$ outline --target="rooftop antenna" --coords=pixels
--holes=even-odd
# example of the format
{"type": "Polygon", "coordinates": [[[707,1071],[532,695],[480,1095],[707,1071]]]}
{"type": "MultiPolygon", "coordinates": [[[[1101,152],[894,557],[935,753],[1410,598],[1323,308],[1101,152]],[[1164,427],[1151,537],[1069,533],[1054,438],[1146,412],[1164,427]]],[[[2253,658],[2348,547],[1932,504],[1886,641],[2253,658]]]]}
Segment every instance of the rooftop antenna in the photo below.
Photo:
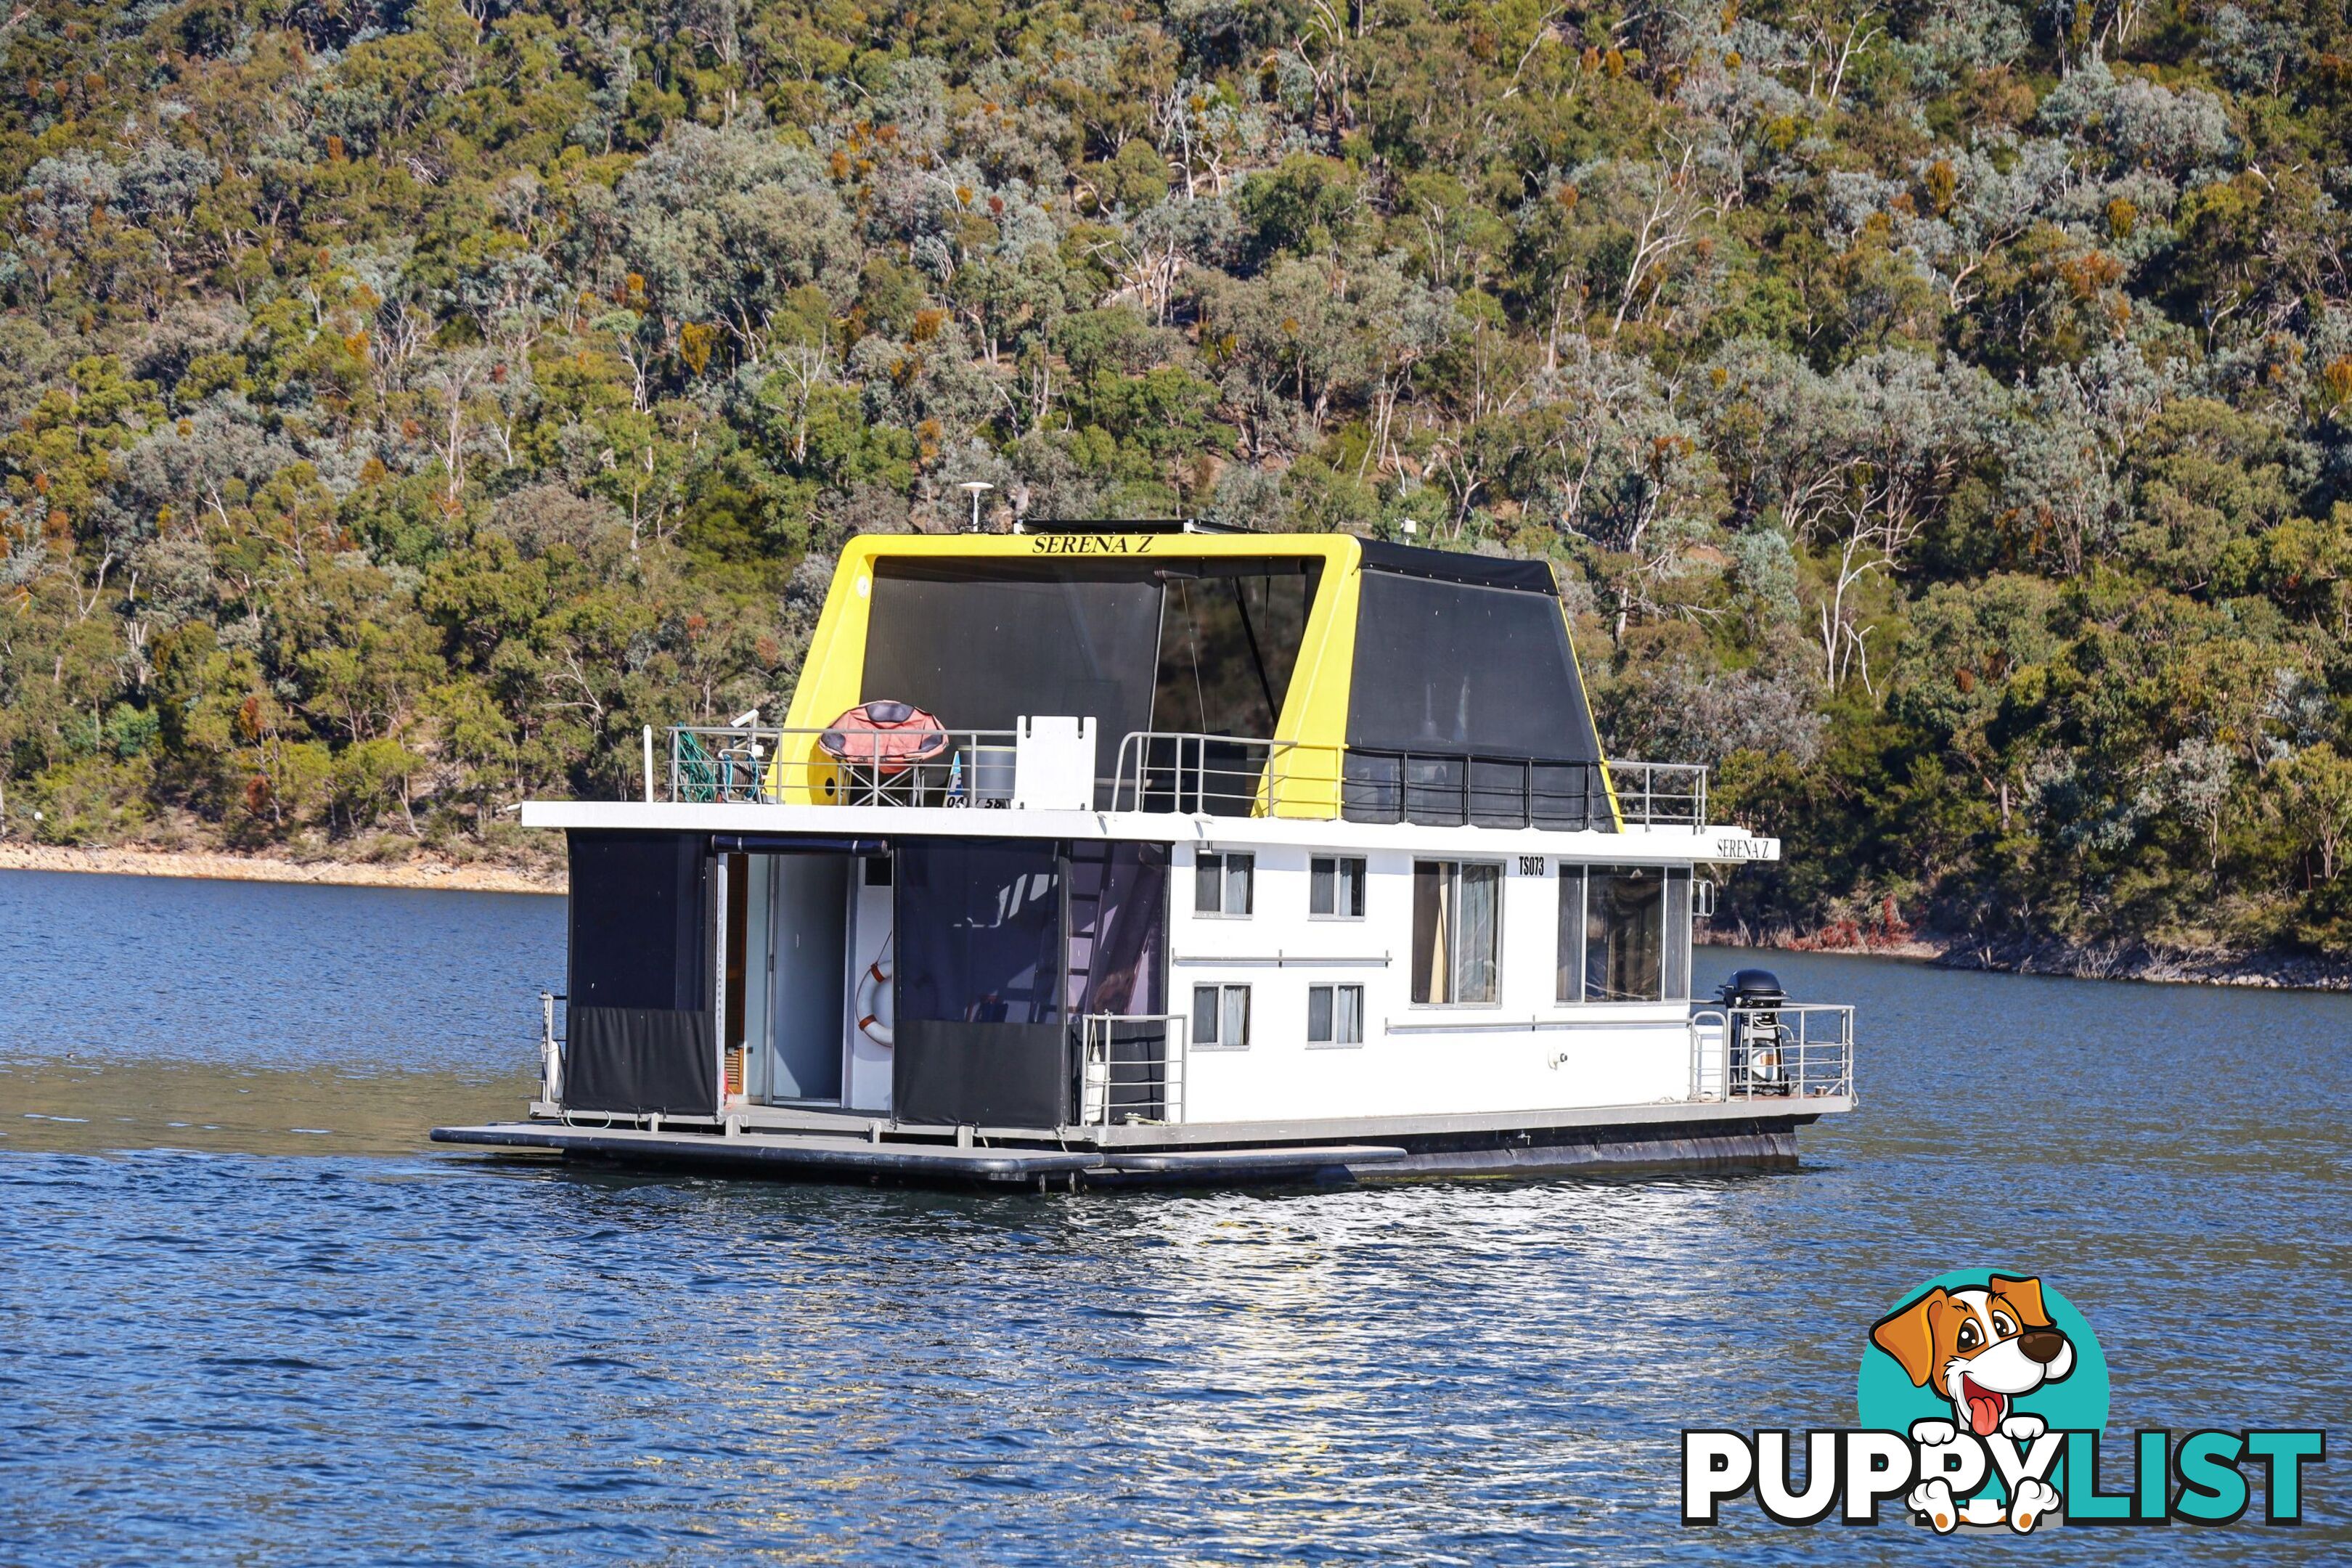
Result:
{"type": "Polygon", "coordinates": [[[976,534],[983,531],[981,514],[982,496],[994,488],[990,482],[974,480],[964,482],[958,487],[969,495],[971,508],[970,531],[976,534]]]}

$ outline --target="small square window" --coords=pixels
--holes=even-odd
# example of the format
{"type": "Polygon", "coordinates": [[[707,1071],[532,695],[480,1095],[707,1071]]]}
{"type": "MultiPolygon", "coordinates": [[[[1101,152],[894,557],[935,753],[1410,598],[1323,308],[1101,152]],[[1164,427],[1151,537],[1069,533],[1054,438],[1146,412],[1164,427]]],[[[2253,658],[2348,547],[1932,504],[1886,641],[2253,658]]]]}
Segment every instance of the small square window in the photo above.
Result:
{"type": "Polygon", "coordinates": [[[1192,1047],[1237,1049],[1248,1047],[1251,1006],[1250,988],[1247,984],[1194,985],[1192,1024],[1192,1047]]]}
{"type": "Polygon", "coordinates": [[[1308,987],[1308,1044],[1325,1046],[1355,1046],[1362,1043],[1363,988],[1360,985],[1318,985],[1308,987]]]}
{"type": "Polygon", "coordinates": [[[1339,857],[1315,857],[1310,859],[1310,916],[1358,920],[1364,917],[1365,861],[1360,858],[1339,857]]]}
{"type": "Polygon", "coordinates": [[[1196,858],[1195,884],[1195,913],[1228,916],[1248,916],[1254,911],[1254,854],[1202,851],[1196,858]]]}

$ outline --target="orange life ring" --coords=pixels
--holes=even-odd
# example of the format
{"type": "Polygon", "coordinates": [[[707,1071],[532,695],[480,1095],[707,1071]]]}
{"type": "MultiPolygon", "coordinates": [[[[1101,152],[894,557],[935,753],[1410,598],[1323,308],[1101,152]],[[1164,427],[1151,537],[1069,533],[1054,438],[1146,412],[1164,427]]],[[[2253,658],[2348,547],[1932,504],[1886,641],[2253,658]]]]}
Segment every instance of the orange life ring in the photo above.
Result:
{"type": "Polygon", "coordinates": [[[894,1044],[894,993],[891,984],[893,969],[889,959],[883,955],[870,963],[856,985],[856,1003],[858,1013],[857,1026],[860,1032],[877,1045],[888,1049],[894,1044]]]}

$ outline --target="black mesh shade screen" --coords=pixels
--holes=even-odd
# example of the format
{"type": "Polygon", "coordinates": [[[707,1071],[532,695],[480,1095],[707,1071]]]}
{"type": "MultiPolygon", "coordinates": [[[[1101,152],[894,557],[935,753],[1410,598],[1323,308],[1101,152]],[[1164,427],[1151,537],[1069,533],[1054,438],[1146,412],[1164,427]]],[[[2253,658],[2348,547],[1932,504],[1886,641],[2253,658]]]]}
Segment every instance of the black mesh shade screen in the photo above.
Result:
{"type": "Polygon", "coordinates": [[[952,729],[1011,729],[1023,714],[1096,717],[1106,759],[1128,733],[1150,729],[1266,738],[1272,736],[1296,666],[1319,574],[1319,563],[1278,556],[1260,559],[1091,562],[899,561],[877,564],[861,689],[862,700],[894,699],[915,702],[952,729]]]}
{"type": "Polygon", "coordinates": [[[1062,968],[1060,860],[1051,841],[908,838],[898,843],[894,868],[897,913],[895,994],[898,1018],[974,1023],[1051,1024],[1062,1016],[1057,991],[1062,968]]]}
{"type": "Polygon", "coordinates": [[[1154,1015],[1165,1013],[1163,973],[1166,959],[1171,849],[1163,844],[1096,844],[1073,845],[1068,866],[1071,883],[1068,950],[1068,994],[1073,1010],[1082,1015],[1154,1015]]]}
{"type": "Polygon", "coordinates": [[[1011,562],[960,564],[957,574],[911,563],[883,563],[876,570],[861,693],[863,700],[893,699],[915,703],[950,729],[1013,730],[1022,715],[1093,716],[1106,764],[1119,737],[1150,727],[1161,614],[1161,584],[1146,572],[1113,576],[1084,566],[1011,562]]]}
{"type": "Polygon", "coordinates": [[[1063,872],[1056,844],[1037,841],[910,839],[898,847],[894,867],[897,1022],[893,1056],[893,1113],[905,1121],[938,1124],[1050,1126],[1063,1122],[1067,1078],[1066,1034],[1061,1007],[1063,872]]]}
{"type": "Polygon", "coordinates": [[[716,1058],[709,1007],[714,977],[709,942],[708,861],[701,839],[689,835],[575,832],[570,836],[570,972],[563,1099],[573,1109],[611,1111],[709,1114],[717,1105],[716,1058]]]}
{"type": "Polygon", "coordinates": [[[1601,755],[1580,688],[1559,599],[1549,593],[1486,586],[1369,569],[1363,573],[1346,738],[1349,747],[1389,752],[1597,763],[1601,755]]]}
{"type": "Polygon", "coordinates": [[[1262,738],[1273,737],[1295,668],[1318,575],[1314,563],[1204,563],[1199,569],[1168,570],[1151,728],[1161,731],[1262,738]]]}

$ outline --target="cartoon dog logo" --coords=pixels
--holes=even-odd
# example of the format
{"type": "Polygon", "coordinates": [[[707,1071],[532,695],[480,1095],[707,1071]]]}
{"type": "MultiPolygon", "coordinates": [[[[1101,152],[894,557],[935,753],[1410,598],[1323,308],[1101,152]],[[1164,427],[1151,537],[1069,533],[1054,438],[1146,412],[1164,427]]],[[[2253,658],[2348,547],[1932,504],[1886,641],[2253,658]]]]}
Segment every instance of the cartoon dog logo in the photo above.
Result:
{"type": "MultiPolygon", "coordinates": [[[[1929,1444],[1950,1443],[1962,1429],[1983,1440],[1997,1434],[2021,1445],[2030,1444],[2047,1430],[2042,1418],[2015,1410],[2017,1399],[2074,1371],[2074,1347],[2045,1310],[2040,1279],[1993,1276],[1980,1288],[1933,1289],[1874,1324],[1872,1342],[1897,1362],[1916,1387],[1931,1387],[1953,1406],[1954,1424],[1922,1420],[1911,1428],[1914,1440],[1929,1444]]],[[[2006,1508],[1994,1499],[1975,1499],[1958,1506],[1945,1479],[1932,1478],[1915,1488],[1906,1501],[1943,1533],[1961,1523],[2008,1524],[2022,1533],[2058,1506],[2058,1493],[2045,1480],[2021,1480],[2006,1508]]]]}

